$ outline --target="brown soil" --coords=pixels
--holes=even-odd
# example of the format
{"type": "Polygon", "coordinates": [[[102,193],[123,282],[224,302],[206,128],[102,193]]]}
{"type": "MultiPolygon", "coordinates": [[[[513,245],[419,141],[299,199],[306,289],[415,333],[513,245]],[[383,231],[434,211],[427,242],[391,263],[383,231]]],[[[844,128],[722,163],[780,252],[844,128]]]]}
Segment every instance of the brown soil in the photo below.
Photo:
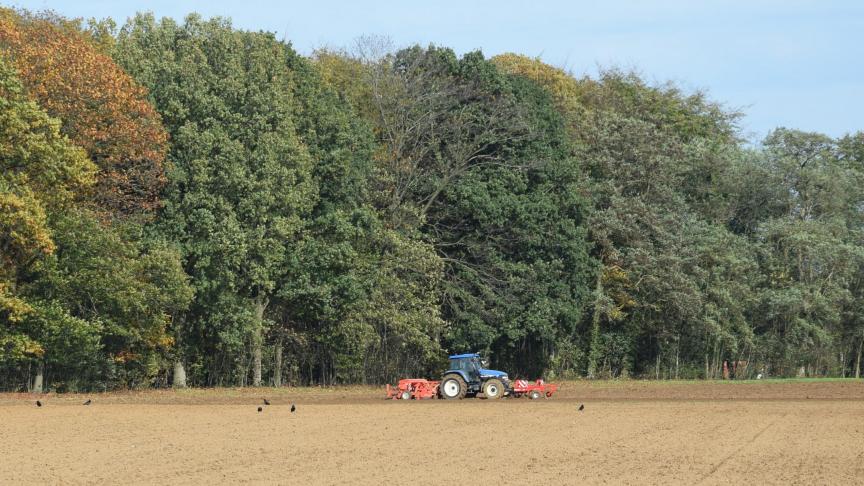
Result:
{"type": "Polygon", "coordinates": [[[738,384],[717,383],[583,382],[565,384],[559,396],[546,400],[384,401],[381,388],[196,390],[180,392],[136,392],[92,395],[93,405],[83,407],[84,395],[41,396],[44,407],[36,408],[34,395],[0,394],[0,484],[200,484],[205,483],[336,484],[429,483],[496,484],[673,483],[694,484],[764,483],[777,484],[844,484],[864,482],[864,381],[738,384]],[[273,405],[256,410],[265,394],[273,405]],[[297,404],[297,414],[288,411],[292,402],[297,404]]]}

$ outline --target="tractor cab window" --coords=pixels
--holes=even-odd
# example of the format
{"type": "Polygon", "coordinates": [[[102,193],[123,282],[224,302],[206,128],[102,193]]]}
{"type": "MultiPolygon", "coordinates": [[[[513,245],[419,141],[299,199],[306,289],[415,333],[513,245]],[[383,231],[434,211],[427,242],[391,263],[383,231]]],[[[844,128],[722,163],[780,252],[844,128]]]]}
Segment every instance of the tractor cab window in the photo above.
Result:
{"type": "Polygon", "coordinates": [[[464,358],[458,359],[451,360],[451,369],[465,372],[469,376],[473,375],[478,372],[481,367],[481,363],[479,359],[475,358],[464,358]]]}

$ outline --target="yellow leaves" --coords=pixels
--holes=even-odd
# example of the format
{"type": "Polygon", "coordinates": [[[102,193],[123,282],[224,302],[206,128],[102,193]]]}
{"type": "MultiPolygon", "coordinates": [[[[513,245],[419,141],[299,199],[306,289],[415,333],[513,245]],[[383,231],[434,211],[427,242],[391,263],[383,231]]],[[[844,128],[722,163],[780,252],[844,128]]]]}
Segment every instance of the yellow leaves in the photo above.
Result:
{"type": "Polygon", "coordinates": [[[602,267],[602,276],[601,276],[604,286],[607,286],[611,284],[618,283],[624,286],[630,286],[629,278],[625,270],[623,270],[619,265],[611,265],[602,267]]]}
{"type": "Polygon", "coordinates": [[[507,53],[493,57],[492,61],[498,68],[507,73],[522,76],[535,82],[546,89],[552,96],[559,108],[566,113],[571,114],[578,110],[581,98],[585,92],[587,83],[594,83],[589,80],[578,80],[562,69],[544,63],[538,58],[530,58],[522,55],[511,53],[507,53]]]}
{"type": "Polygon", "coordinates": [[[123,364],[125,363],[138,361],[140,359],[139,355],[133,352],[129,351],[121,351],[112,357],[113,361],[118,364],[123,364]]]}
{"type": "Polygon", "coordinates": [[[42,358],[45,353],[45,349],[38,342],[28,339],[24,341],[23,354],[31,356],[38,358],[42,358]]]}
{"type": "Polygon", "coordinates": [[[372,100],[372,90],[368,80],[371,67],[344,52],[321,49],[313,53],[312,60],[324,84],[334,88],[352,104],[359,114],[368,119],[373,119],[375,111],[372,100]]]}
{"type": "Polygon", "coordinates": [[[638,303],[629,295],[629,290],[632,286],[628,273],[618,265],[613,264],[608,266],[604,265],[601,270],[601,280],[607,295],[611,298],[613,303],[607,311],[607,316],[610,321],[620,321],[627,317],[626,309],[634,307],[638,303]]]}
{"type": "Polygon", "coordinates": [[[55,248],[47,223],[47,217],[41,203],[24,187],[21,195],[6,192],[0,193],[0,246],[6,249],[0,257],[0,272],[12,268],[18,262],[31,258],[37,254],[51,254],[55,248]]]}
{"type": "Polygon", "coordinates": [[[0,282],[0,315],[4,315],[7,320],[13,324],[21,321],[25,316],[33,311],[32,307],[25,301],[12,295],[6,284],[0,282]]]}
{"type": "Polygon", "coordinates": [[[20,85],[10,68],[0,60],[0,147],[0,245],[4,250],[0,258],[0,280],[12,274],[12,270],[41,255],[51,254],[55,248],[48,226],[46,211],[67,204],[72,198],[73,193],[92,182],[95,167],[80,148],[71,145],[67,139],[59,133],[59,123],[52,119],[33,102],[23,97],[20,85]]]}
{"type": "Polygon", "coordinates": [[[627,315],[620,307],[616,306],[611,308],[608,312],[607,316],[610,321],[619,321],[623,319],[627,315]]]}
{"type": "Polygon", "coordinates": [[[29,358],[42,358],[45,354],[45,350],[39,343],[24,335],[18,334],[4,335],[0,334],[0,349],[5,350],[0,355],[0,363],[17,361],[29,358]]]}

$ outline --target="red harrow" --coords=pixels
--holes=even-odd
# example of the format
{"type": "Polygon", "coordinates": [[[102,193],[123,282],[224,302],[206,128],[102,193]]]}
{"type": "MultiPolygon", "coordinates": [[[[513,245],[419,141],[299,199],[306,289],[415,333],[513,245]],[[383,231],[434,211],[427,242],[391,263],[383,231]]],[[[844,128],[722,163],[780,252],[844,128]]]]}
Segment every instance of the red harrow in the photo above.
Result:
{"type": "Polygon", "coordinates": [[[437,398],[438,390],[440,383],[439,381],[432,381],[424,379],[401,379],[396,387],[392,387],[388,384],[386,385],[387,399],[401,399],[405,400],[412,399],[416,399],[437,398]]]}
{"type": "Polygon", "coordinates": [[[527,396],[532,399],[538,399],[542,397],[550,398],[558,390],[558,384],[553,384],[545,383],[541,378],[532,383],[526,380],[514,380],[511,395],[515,398],[519,398],[523,396],[527,396]]]}

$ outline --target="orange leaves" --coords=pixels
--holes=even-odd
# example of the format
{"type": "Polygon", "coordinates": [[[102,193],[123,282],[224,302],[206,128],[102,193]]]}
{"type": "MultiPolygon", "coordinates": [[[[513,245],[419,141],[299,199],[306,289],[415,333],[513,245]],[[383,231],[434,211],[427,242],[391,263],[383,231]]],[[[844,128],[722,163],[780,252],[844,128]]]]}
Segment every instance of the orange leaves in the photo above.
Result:
{"type": "Polygon", "coordinates": [[[95,167],[81,148],[71,145],[66,137],[60,134],[58,121],[51,119],[37,104],[23,97],[21,85],[10,68],[0,60],[0,251],[0,280],[13,279],[17,269],[41,255],[53,253],[55,247],[48,225],[47,210],[65,205],[71,200],[73,194],[91,183],[95,167]]]}
{"type": "Polygon", "coordinates": [[[147,100],[146,90],[140,86],[106,55],[98,51],[85,36],[50,20],[24,15],[8,10],[0,10],[0,51],[7,56],[17,70],[29,96],[39,102],[49,114],[62,120],[62,131],[76,144],[84,148],[100,169],[97,183],[87,198],[100,208],[116,215],[132,214],[153,209],[158,206],[158,194],[165,181],[163,163],[167,149],[167,135],[156,112],[147,100]]]}

